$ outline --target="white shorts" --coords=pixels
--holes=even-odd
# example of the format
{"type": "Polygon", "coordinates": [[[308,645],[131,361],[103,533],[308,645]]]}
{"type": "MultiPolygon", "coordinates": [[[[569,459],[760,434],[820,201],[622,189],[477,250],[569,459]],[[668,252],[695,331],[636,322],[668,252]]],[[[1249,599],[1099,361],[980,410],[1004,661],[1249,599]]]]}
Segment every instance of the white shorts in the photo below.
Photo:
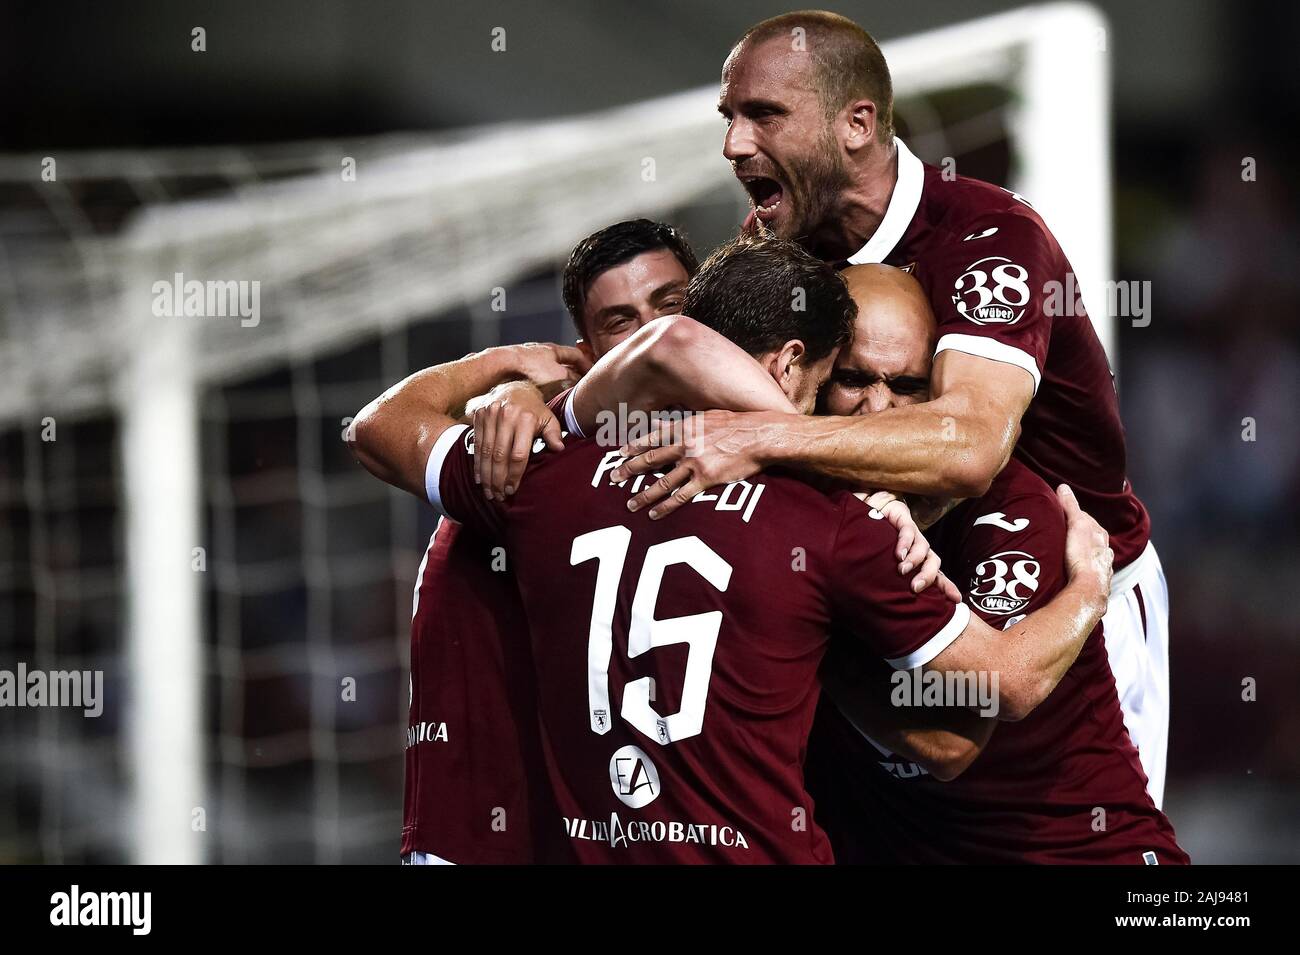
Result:
{"type": "Polygon", "coordinates": [[[402,856],[401,861],[401,865],[454,865],[456,864],[430,853],[420,852],[416,851],[402,856]]]}
{"type": "Polygon", "coordinates": [[[1134,562],[1114,574],[1108,608],[1103,620],[1105,645],[1116,684],[1125,724],[1135,745],[1148,780],[1148,791],[1157,807],[1162,805],[1165,776],[1169,721],[1169,606],[1167,586],[1161,565],[1153,545],[1149,543],[1143,553],[1134,562]]]}

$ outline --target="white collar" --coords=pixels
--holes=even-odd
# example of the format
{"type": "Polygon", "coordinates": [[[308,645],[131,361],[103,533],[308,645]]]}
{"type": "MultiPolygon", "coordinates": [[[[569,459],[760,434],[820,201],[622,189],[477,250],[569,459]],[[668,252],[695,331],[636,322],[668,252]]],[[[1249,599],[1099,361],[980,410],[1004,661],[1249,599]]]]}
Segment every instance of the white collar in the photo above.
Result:
{"type": "Polygon", "coordinates": [[[847,260],[852,264],[881,263],[892,251],[905,234],[917,211],[922,194],[924,175],[924,164],[912,154],[901,139],[895,138],[897,157],[897,179],[884,216],[879,226],[863,247],[847,260]]]}

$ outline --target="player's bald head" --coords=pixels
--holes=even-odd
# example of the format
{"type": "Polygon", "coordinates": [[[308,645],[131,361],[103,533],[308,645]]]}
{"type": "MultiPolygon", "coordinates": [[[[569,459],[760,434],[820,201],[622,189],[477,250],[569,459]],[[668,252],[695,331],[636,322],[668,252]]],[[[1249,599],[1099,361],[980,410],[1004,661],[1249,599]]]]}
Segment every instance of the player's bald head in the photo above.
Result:
{"type": "Polygon", "coordinates": [[[817,93],[827,117],[832,118],[847,104],[859,99],[868,99],[875,103],[877,142],[889,142],[894,134],[892,81],[886,61],[875,39],[854,21],[829,11],[804,10],[769,18],[750,28],[734,45],[727,61],[728,66],[743,56],[769,54],[807,56],[808,82],[817,93]]]}
{"type": "Polygon", "coordinates": [[[936,324],[929,302],[918,282],[912,276],[896,268],[875,264],[850,267],[841,273],[857,309],[853,340],[839,352],[829,386],[823,397],[823,409],[834,415],[854,415],[872,413],[928,400],[936,324]]]}
{"type": "Polygon", "coordinates": [[[868,264],[852,266],[840,272],[858,309],[854,333],[855,341],[859,336],[878,341],[896,343],[898,349],[916,353],[932,354],[935,342],[936,321],[924,291],[914,277],[900,269],[885,265],[868,264]]]}

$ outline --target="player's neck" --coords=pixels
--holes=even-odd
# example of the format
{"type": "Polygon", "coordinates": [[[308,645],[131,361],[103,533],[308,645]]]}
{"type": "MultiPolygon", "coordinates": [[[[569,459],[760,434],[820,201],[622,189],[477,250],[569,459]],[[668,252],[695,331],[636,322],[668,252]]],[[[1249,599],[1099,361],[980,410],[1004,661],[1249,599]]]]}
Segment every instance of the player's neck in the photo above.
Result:
{"type": "Polygon", "coordinates": [[[892,141],[871,150],[873,154],[853,173],[853,182],[841,193],[836,213],[829,217],[823,228],[813,233],[808,244],[809,250],[825,261],[843,261],[859,251],[873,235],[883,220],[897,181],[898,167],[897,149],[892,141]]]}

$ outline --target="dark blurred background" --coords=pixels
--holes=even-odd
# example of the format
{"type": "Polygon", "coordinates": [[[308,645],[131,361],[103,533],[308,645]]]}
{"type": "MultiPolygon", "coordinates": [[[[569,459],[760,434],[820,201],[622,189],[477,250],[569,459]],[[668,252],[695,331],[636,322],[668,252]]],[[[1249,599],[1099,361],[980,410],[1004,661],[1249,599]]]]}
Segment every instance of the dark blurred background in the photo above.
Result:
{"type": "MultiPolygon", "coordinates": [[[[1171,588],[1173,704],[1166,809],[1195,861],[1300,861],[1300,611],[1291,600],[1300,572],[1295,496],[1300,492],[1300,232],[1293,161],[1300,110],[1300,4],[1202,0],[1103,1],[1112,79],[1115,278],[1152,282],[1152,321],[1143,327],[1118,319],[1118,370],[1133,484],[1146,503],[1171,588]],[[1242,701],[1245,678],[1257,680],[1257,701],[1242,701]],[[1242,181],[1244,160],[1254,159],[1255,181],[1242,181]]],[[[216,542],[205,607],[207,776],[220,826],[204,856],[214,861],[388,861],[396,851],[406,682],[402,643],[416,561],[428,533],[428,515],[361,480],[337,437],[340,420],[410,370],[492,343],[568,336],[551,267],[511,286],[512,313],[499,318],[465,306],[310,359],[233,377],[201,394],[205,532],[216,542]],[[332,694],[338,672],[359,674],[359,706],[340,709],[332,694]]],[[[9,3],[0,11],[1,149],[9,155],[343,140],[566,116],[716,82],[724,52],[748,24],[791,7],[776,2],[418,2],[414,1],[9,3]],[[509,28],[510,70],[492,58],[486,39],[497,24],[509,28]],[[196,58],[188,41],[192,26],[206,28],[208,52],[196,58]]],[[[0,861],[130,859],[129,767],[120,732],[123,585],[118,436],[112,419],[82,410],[56,446],[36,441],[40,414],[28,413],[0,429],[4,548],[0,556],[0,665],[43,656],[60,666],[103,665],[110,703],[94,727],[68,727],[62,714],[0,711],[0,861]]],[[[195,175],[160,197],[134,183],[91,184],[71,198],[81,225],[12,179],[0,186],[0,247],[11,266],[54,230],[113,231],[139,206],[231,187],[195,175]]],[[[1020,5],[986,0],[931,0],[910,4],[834,3],[884,41],[1020,5]]],[[[682,212],[702,252],[737,220],[737,195],[682,212]]],[[[10,293],[2,297],[9,326],[33,320],[10,293]]]]}

